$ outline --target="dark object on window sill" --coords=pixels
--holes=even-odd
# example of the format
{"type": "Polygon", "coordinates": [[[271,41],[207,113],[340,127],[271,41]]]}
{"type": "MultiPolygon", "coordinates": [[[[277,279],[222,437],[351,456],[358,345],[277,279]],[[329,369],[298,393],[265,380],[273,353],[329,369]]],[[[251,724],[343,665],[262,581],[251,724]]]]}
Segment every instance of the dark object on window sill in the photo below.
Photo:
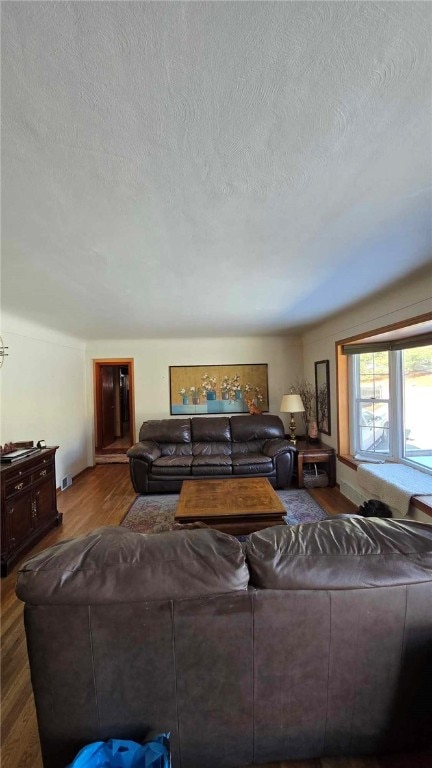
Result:
{"type": "Polygon", "coordinates": [[[393,516],[390,507],[385,503],[379,500],[375,499],[371,499],[361,504],[357,512],[362,516],[367,517],[392,518],[393,516]]]}

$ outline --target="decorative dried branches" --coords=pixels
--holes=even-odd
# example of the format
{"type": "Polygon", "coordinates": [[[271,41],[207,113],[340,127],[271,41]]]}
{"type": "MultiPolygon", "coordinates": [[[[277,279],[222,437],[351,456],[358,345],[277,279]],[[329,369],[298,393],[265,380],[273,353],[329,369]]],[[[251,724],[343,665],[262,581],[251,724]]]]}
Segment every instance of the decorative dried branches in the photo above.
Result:
{"type": "Polygon", "coordinates": [[[315,419],[315,409],[314,405],[315,401],[315,392],[313,386],[305,379],[297,379],[294,386],[294,391],[300,395],[304,408],[304,413],[302,414],[306,432],[307,434],[309,423],[315,419]]]}

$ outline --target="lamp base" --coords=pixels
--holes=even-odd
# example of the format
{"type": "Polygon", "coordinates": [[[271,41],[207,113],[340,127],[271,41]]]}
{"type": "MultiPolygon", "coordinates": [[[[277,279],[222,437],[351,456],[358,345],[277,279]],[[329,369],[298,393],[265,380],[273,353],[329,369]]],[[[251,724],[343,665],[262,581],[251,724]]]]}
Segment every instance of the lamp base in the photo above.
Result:
{"type": "Polygon", "coordinates": [[[289,442],[296,444],[297,440],[296,435],[296,425],[293,414],[291,414],[291,420],[289,426],[290,437],[289,438],[289,442]]]}

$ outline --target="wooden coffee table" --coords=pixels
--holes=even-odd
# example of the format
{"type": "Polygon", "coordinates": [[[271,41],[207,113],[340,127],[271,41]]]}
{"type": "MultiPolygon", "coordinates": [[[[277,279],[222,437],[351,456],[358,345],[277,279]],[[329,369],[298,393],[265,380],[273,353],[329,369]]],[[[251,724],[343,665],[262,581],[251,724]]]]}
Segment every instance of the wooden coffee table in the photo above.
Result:
{"type": "Polygon", "coordinates": [[[200,480],[187,480],[183,481],[175,517],[175,522],[182,523],[202,522],[209,526],[230,534],[247,534],[265,527],[284,523],[283,516],[286,510],[267,478],[235,478],[200,480]]]}

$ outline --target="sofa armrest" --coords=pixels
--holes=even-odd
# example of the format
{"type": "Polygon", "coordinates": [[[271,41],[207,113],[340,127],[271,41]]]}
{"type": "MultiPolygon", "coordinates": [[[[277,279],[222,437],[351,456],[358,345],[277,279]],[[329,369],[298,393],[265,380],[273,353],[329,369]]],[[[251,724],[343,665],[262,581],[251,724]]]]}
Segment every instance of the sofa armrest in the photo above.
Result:
{"type": "Polygon", "coordinates": [[[271,458],[273,458],[281,454],[294,451],[292,446],[288,440],[280,438],[273,438],[267,440],[264,444],[262,450],[265,455],[271,458]]]}
{"type": "Polygon", "coordinates": [[[151,441],[141,441],[132,446],[127,452],[128,459],[137,459],[150,464],[155,460],[161,456],[161,450],[155,442],[151,441]]]}

